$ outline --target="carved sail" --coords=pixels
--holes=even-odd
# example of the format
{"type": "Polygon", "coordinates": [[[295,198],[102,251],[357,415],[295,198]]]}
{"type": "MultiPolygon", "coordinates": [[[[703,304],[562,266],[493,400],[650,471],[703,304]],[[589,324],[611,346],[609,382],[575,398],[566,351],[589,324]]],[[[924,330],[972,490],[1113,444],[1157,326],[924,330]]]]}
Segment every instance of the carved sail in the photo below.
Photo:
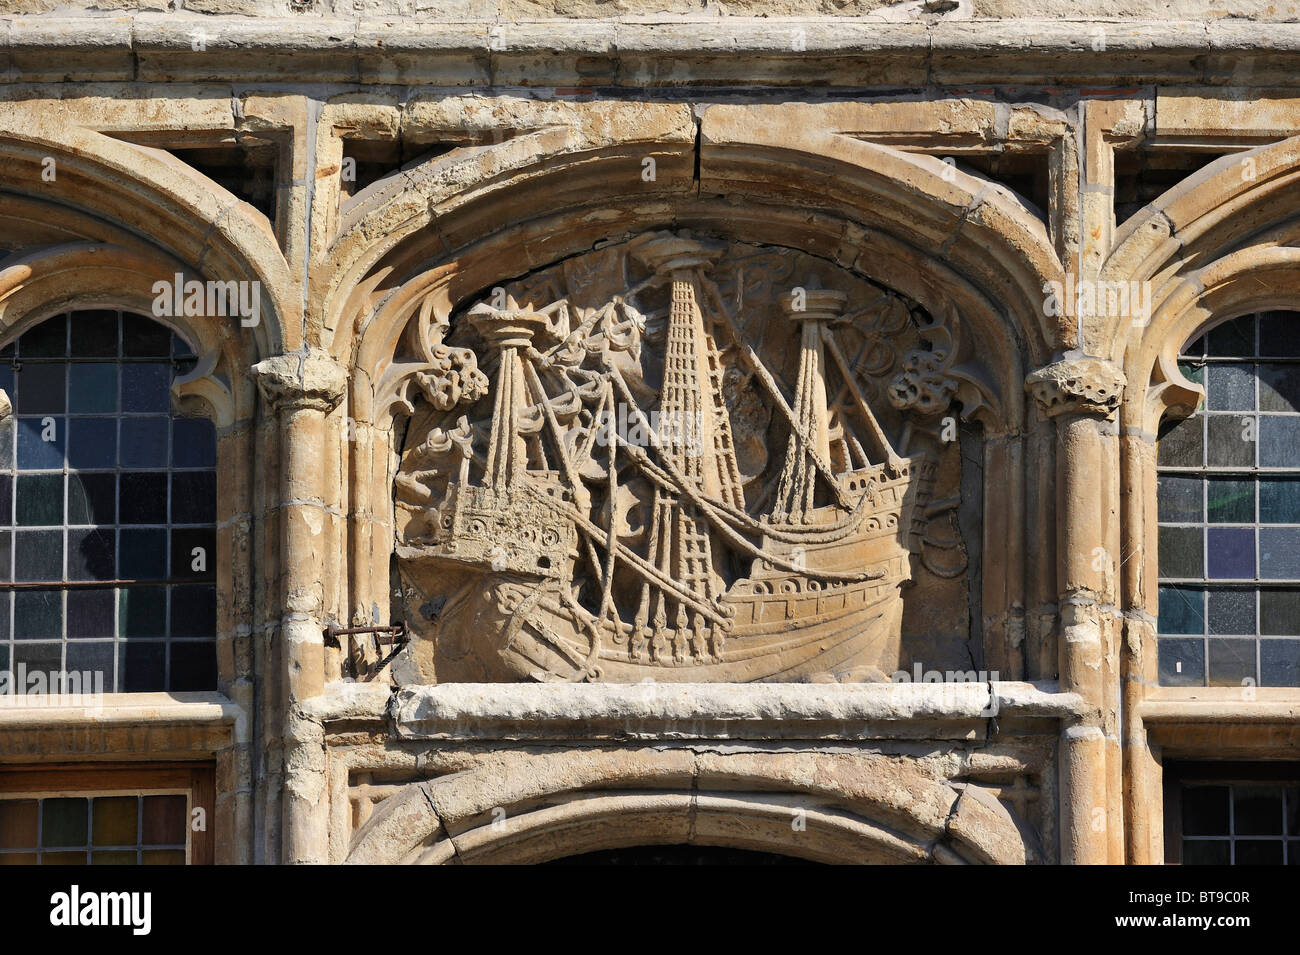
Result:
{"type": "MultiPolygon", "coordinates": [[[[541,309],[509,298],[501,309],[480,303],[465,316],[496,366],[481,425],[462,417],[454,432],[437,426],[407,460],[399,488],[414,487],[433,505],[418,509],[398,548],[404,574],[423,592],[451,589],[438,623],[445,644],[462,646],[486,679],[591,680],[786,680],[851,669],[892,668],[896,656],[902,585],[910,579],[910,554],[934,474],[930,459],[897,455],[855,379],[854,363],[836,340],[836,326],[846,320],[847,295],[831,289],[801,289],[781,302],[799,344],[792,388],[762,360],[708,275],[721,250],[688,237],[662,232],[629,242],[624,261],[640,263],[648,273],[625,295],[594,307],[560,299],[541,309]],[[742,470],[726,391],[739,381],[750,407],[765,407],[771,433],[787,435],[779,469],[742,470]],[[644,313],[631,302],[663,303],[644,313]]],[[[746,460],[769,458],[751,430],[746,460]]]]}

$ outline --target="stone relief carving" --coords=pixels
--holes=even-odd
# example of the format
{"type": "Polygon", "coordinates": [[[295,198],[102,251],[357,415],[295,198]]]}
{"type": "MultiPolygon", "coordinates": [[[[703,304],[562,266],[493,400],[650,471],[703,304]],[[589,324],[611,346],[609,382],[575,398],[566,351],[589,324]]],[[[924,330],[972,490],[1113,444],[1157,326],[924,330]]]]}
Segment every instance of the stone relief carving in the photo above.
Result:
{"type": "Polygon", "coordinates": [[[787,681],[818,678],[877,679],[898,667],[902,590],[923,563],[927,540],[944,549],[937,574],[958,576],[953,542],[927,533],[930,517],[955,509],[955,500],[933,501],[940,460],[957,454],[935,425],[960,394],[973,407],[982,403],[977,365],[956,362],[951,331],[896,294],[805,254],[659,231],[593,251],[501,288],[447,317],[426,306],[415,320],[418,353],[396,395],[412,411],[396,479],[397,553],[414,658],[428,681],[787,681]]]}

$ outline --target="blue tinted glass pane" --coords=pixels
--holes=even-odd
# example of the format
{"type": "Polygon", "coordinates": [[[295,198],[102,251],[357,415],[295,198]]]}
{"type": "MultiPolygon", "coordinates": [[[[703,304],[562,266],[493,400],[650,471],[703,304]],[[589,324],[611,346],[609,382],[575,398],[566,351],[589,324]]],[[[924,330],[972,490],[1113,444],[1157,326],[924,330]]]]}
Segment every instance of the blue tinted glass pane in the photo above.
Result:
{"type": "Polygon", "coordinates": [[[71,638],[113,637],[115,631],[114,607],[115,603],[115,591],[108,588],[103,589],[80,589],[70,590],[67,595],[67,635],[71,638]]]}
{"type": "Polygon", "coordinates": [[[69,420],[68,460],[70,467],[82,469],[106,469],[115,467],[117,462],[117,441],[116,422],[111,419],[73,418],[69,420]]]}
{"type": "Polygon", "coordinates": [[[13,476],[6,474],[0,474],[0,526],[9,526],[12,522],[12,504],[13,476]]]}
{"type": "Polygon", "coordinates": [[[1213,467],[1249,467],[1255,465],[1255,448],[1258,437],[1258,422],[1253,416],[1233,414],[1210,415],[1208,422],[1208,436],[1207,465],[1213,467]]]}
{"type": "Polygon", "coordinates": [[[1207,483],[1207,495],[1206,508],[1209,521],[1215,523],[1253,523],[1255,519],[1254,481],[1220,478],[1210,478],[1207,483]]]}
{"type": "Polygon", "coordinates": [[[1260,533],[1260,577],[1266,579],[1300,579],[1300,528],[1261,528],[1260,533]]]}
{"type": "MultiPolygon", "coordinates": [[[[12,532],[3,529],[0,533],[0,581],[8,582],[12,580],[12,532]]],[[[7,629],[7,618],[4,618],[4,607],[0,605],[0,640],[4,639],[7,629]]],[[[8,598],[0,595],[0,602],[8,598]]]]}
{"type": "Polygon", "coordinates": [[[1208,640],[1208,683],[1212,686],[1239,686],[1256,679],[1256,639],[1216,638],[1208,640]]]}
{"type": "Polygon", "coordinates": [[[1207,407],[1212,410],[1238,410],[1249,411],[1255,408],[1255,381],[1252,365],[1216,364],[1207,366],[1207,407]]]}
{"type": "Polygon", "coordinates": [[[113,580],[115,576],[114,551],[114,535],[112,530],[91,529],[87,530],[70,530],[68,534],[68,580],[113,580]]]}
{"type": "Polygon", "coordinates": [[[1203,480],[1198,477],[1189,477],[1161,475],[1158,480],[1158,513],[1160,522],[1183,523],[1196,523],[1203,520],[1203,480]]]}
{"type": "Polygon", "coordinates": [[[1171,638],[1158,638],[1158,650],[1159,684],[1167,686],[1204,685],[1204,643],[1203,639],[1171,638]]]}
{"type": "Polygon", "coordinates": [[[13,658],[15,667],[25,665],[29,673],[37,671],[47,673],[61,669],[63,648],[60,642],[17,641],[13,646],[13,658]]]}
{"type": "Polygon", "coordinates": [[[1253,579],[1255,575],[1255,530],[1251,528],[1234,528],[1212,527],[1207,530],[1207,552],[1208,576],[1215,579],[1253,579]]]}
{"type": "Polygon", "coordinates": [[[43,364],[31,363],[22,366],[21,370],[16,376],[16,396],[13,402],[14,412],[20,414],[64,413],[66,402],[65,390],[66,376],[66,367],[63,363],[43,364]]]}
{"type": "Polygon", "coordinates": [[[1260,419],[1260,465],[1266,467],[1300,467],[1300,417],[1281,417],[1265,416],[1260,419]]]}
{"type": "Polygon", "coordinates": [[[1261,479],[1259,483],[1259,518],[1262,523],[1300,523],[1300,478],[1269,477],[1261,479]]]}
{"type": "Polygon", "coordinates": [[[169,363],[129,363],[122,366],[122,408],[124,412],[147,412],[166,413],[170,411],[170,399],[169,388],[171,376],[171,367],[169,363]]]}
{"type": "Polygon", "coordinates": [[[165,589],[161,587],[131,587],[120,590],[119,611],[119,634],[124,637],[160,637],[166,635],[166,598],[165,589]]]}
{"type": "Polygon", "coordinates": [[[206,468],[215,467],[215,429],[208,419],[194,418],[176,418],[173,423],[174,433],[173,466],[183,468],[202,467],[206,468]]]}
{"type": "Polygon", "coordinates": [[[14,593],[14,639],[58,638],[63,635],[62,593],[57,590],[21,590],[14,593]]]}
{"type": "Polygon", "coordinates": [[[142,418],[126,418],[121,420],[121,465],[126,468],[158,468],[167,466],[168,417],[146,417],[142,418]]]}
{"type": "Polygon", "coordinates": [[[63,530],[47,531],[16,531],[14,535],[14,579],[21,582],[63,580],[63,530]]]}
{"type": "Polygon", "coordinates": [[[62,469],[64,465],[64,456],[66,441],[66,418],[49,416],[37,418],[18,418],[17,467],[23,470],[62,469]]]}
{"type": "Polygon", "coordinates": [[[167,531],[163,529],[121,529],[120,534],[118,562],[120,579],[126,580],[165,579],[167,571],[167,531]]]}
{"type": "MultiPolygon", "coordinates": [[[[1300,686],[1300,640],[1262,640],[1260,644],[1260,684],[1264,686],[1300,686]]],[[[1297,791],[1292,800],[1300,800],[1300,791],[1297,791]]]]}
{"type": "Polygon", "coordinates": [[[69,386],[69,411],[73,413],[100,414],[111,414],[117,412],[117,366],[112,363],[76,363],[71,366],[69,386]]]}
{"type": "Polygon", "coordinates": [[[1204,634],[1203,592],[1199,589],[1179,586],[1160,586],[1159,591],[1159,614],[1158,629],[1161,634],[1204,634]]]}
{"type": "Polygon", "coordinates": [[[64,507],[63,494],[63,475],[59,473],[31,475],[21,474],[17,476],[16,524],[24,526],[60,526],[63,522],[64,507]]]}

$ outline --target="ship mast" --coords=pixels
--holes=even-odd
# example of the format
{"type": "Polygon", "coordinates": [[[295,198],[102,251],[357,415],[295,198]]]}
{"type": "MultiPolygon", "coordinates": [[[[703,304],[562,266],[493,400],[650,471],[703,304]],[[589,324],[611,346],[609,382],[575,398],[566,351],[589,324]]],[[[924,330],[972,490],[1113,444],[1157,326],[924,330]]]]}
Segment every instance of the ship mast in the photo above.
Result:
{"type": "Polygon", "coordinates": [[[483,485],[504,490],[523,483],[528,463],[526,444],[519,427],[520,412],[530,405],[521,353],[528,348],[536,334],[547,326],[548,320],[545,315],[521,307],[509,296],[505,308],[498,310],[482,302],[469,311],[469,318],[485,342],[500,351],[494,394],[494,404],[483,485]]]}
{"type": "MultiPolygon", "coordinates": [[[[718,253],[691,239],[661,234],[641,244],[635,254],[670,285],[671,299],[659,409],[659,453],[705,497],[743,508],[743,495],[728,416],[722,393],[722,366],[712,337],[705,329],[695,285],[700,271],[711,266],[718,253]]],[[[693,502],[666,495],[659,488],[655,494],[649,556],[659,570],[711,604],[721,598],[726,586],[716,569],[713,539],[707,521],[693,502]]],[[[722,634],[682,601],[646,583],[634,625],[639,633],[652,623],[653,645],[660,654],[671,644],[674,657],[681,661],[689,646],[698,657],[709,653],[705,635],[712,635],[715,655],[721,648],[722,634]]]]}
{"type": "Polygon", "coordinates": [[[823,345],[823,329],[840,320],[847,304],[847,296],[838,290],[805,289],[801,301],[793,295],[781,302],[785,316],[801,326],[800,359],[793,415],[794,422],[776,494],[773,518],[775,522],[803,523],[815,505],[817,472],[816,461],[830,461],[830,435],[825,355],[823,345]]]}

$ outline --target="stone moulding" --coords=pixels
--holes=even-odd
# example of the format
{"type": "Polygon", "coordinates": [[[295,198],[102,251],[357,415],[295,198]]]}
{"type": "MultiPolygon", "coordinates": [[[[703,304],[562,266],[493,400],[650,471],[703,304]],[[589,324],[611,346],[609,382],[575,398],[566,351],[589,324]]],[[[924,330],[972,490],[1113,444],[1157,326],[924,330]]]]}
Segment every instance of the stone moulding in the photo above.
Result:
{"type": "Polygon", "coordinates": [[[1300,24],[1284,23],[1074,19],[1024,19],[889,24],[865,18],[726,17],[724,30],[705,29],[717,20],[666,16],[595,21],[517,20],[504,29],[494,20],[435,22],[297,17],[291,18],[140,13],[113,17],[15,17],[0,42],[24,82],[73,78],[98,80],[303,79],[352,83],[412,82],[450,85],[620,83],[637,86],[681,84],[683,72],[654,69],[666,57],[687,71],[687,82],[736,80],[734,61],[767,61],[782,68],[761,70],[763,85],[805,84],[818,78],[835,85],[914,85],[1051,76],[1055,82],[1153,83],[1173,80],[1227,83],[1237,64],[1249,59],[1260,82],[1296,85],[1300,24]],[[1106,38],[1104,55],[1093,48],[1097,30],[1106,38]],[[1256,63],[1261,47],[1274,52],[1266,63],[1256,63]],[[68,53],[77,53],[76,72],[69,72],[68,53]],[[196,49],[195,31],[203,30],[203,48],[196,49]],[[1115,70],[1127,58],[1139,63],[1115,70]]]}
{"type": "Polygon", "coordinates": [[[1000,681],[992,683],[778,684],[451,684],[389,688],[368,684],[331,683],[322,699],[308,702],[309,717],[325,723],[388,721],[395,736],[406,739],[543,739],[655,737],[692,738],[878,739],[883,738],[965,738],[992,716],[1075,720],[1085,709],[1078,694],[1057,692],[1055,684],[1000,681]]]}

